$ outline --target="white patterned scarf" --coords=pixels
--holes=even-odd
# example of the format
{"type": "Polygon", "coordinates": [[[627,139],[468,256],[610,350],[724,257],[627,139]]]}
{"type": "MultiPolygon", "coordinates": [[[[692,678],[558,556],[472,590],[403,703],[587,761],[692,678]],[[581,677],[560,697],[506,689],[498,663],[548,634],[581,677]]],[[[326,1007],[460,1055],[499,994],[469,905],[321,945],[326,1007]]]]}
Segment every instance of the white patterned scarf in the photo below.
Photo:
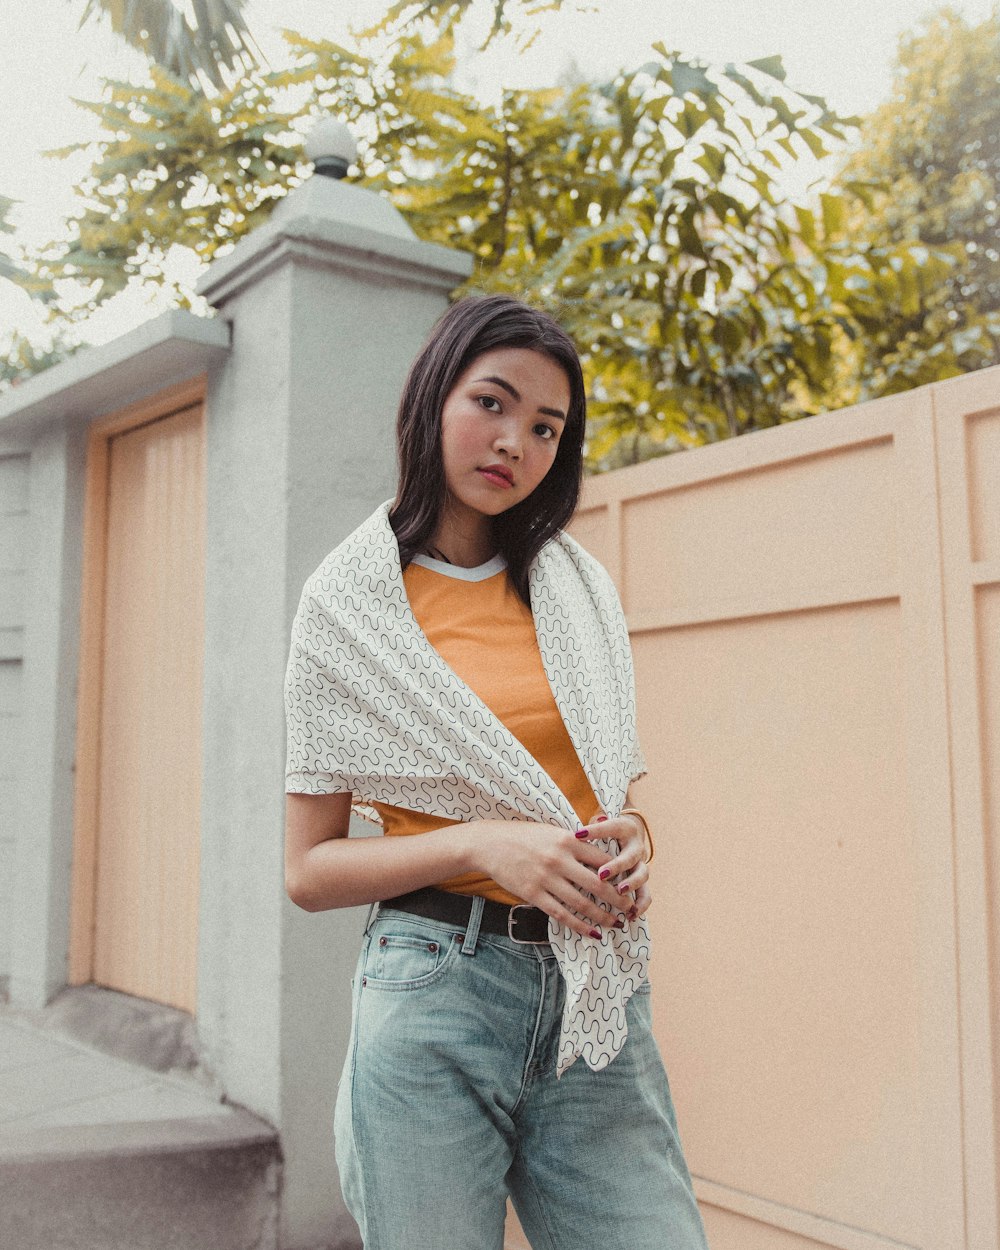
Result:
{"type": "MultiPolygon", "coordinates": [[[[285,686],[287,737],[286,791],[305,793],[353,792],[352,808],[369,821],[381,823],[373,801],[458,821],[481,819],[532,820],[575,830],[580,825],[574,809],[549,775],[429,643],[414,617],[405,591],[397,541],[388,519],[391,499],[383,504],[330,554],[305,584],[293,626],[285,686]]],[[[530,600],[542,662],[558,708],[597,799],[607,816],[619,816],[629,783],[647,771],[637,738],[632,654],[624,616],[614,584],[605,569],[570,536],[560,532],[543,547],[529,569],[530,600]]],[[[596,1072],[620,1052],[627,1034],[625,1005],[647,974],[650,938],[644,917],[621,930],[603,925],[601,939],[581,936],[550,918],[550,940],[567,987],[556,1066],[559,1076],[580,1056],[596,1072]]],[[[606,838],[594,844],[614,853],[618,846],[606,838]]]]}

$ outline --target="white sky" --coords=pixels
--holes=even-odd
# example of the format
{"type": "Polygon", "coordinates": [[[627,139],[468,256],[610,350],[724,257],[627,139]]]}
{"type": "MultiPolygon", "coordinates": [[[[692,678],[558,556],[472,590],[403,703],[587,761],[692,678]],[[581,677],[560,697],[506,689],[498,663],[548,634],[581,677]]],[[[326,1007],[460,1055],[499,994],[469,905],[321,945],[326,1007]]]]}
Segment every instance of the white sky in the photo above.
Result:
{"type": "MultiPolygon", "coordinates": [[[[460,61],[460,85],[488,101],[499,88],[549,85],[572,59],[586,72],[601,75],[648,60],[654,40],[711,62],[744,61],[780,53],[791,85],[825,97],[841,113],[868,112],[888,95],[898,36],[939,6],[924,0],[590,0],[589,12],[576,0],[565,0],[566,13],[541,16],[542,35],[526,55],[509,44],[476,54],[477,31],[469,30],[460,61]]],[[[76,29],[85,0],[0,0],[0,191],[20,201],[12,218],[24,243],[39,244],[59,236],[62,220],[73,211],[73,182],[89,164],[85,157],[62,161],[43,158],[39,153],[93,137],[97,121],[72,103],[72,98],[97,99],[100,77],[138,78],[144,63],[100,24],[76,29]]],[[[350,31],[383,12],[387,0],[250,0],[248,24],[274,67],[282,65],[281,27],[350,44],[350,31]]],[[[105,341],[162,310],[157,301],[126,293],[80,329],[89,342],[105,341]]],[[[15,327],[37,340],[44,340],[39,314],[25,295],[0,280],[0,341],[15,327]]],[[[954,6],[970,21],[982,21],[994,7],[994,0],[953,0],[954,6]]],[[[822,171],[813,166],[788,183],[790,194],[799,194],[822,171]]],[[[476,0],[480,33],[491,7],[488,0],[476,0]]]]}

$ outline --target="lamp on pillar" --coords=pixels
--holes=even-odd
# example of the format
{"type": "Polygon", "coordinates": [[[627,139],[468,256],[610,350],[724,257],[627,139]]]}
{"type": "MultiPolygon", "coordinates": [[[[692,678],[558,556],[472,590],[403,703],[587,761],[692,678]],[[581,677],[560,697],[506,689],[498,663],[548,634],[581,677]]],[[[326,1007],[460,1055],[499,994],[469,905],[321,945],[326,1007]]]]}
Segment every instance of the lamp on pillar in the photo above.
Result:
{"type": "Polygon", "coordinates": [[[305,152],[314,165],[314,170],[317,175],[338,179],[344,178],[350,165],[357,159],[357,145],[348,127],[336,118],[328,117],[322,119],[314,125],[305,142],[305,152]]]}

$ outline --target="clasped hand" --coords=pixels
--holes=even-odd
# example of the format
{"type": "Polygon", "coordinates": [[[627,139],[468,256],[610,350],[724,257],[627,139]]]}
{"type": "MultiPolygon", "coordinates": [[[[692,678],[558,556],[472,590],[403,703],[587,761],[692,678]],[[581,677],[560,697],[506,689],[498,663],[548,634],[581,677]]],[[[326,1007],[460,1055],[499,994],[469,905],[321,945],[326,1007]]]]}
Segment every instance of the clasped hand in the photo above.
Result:
{"type": "Polygon", "coordinates": [[[624,927],[645,913],[651,902],[649,870],[645,861],[645,831],[639,819],[628,815],[611,818],[599,811],[579,833],[532,821],[495,821],[485,844],[489,847],[484,868],[500,886],[540,909],[579,934],[598,936],[605,926],[624,927]],[[611,855],[593,843],[606,838],[615,841],[620,849],[611,855]]]}

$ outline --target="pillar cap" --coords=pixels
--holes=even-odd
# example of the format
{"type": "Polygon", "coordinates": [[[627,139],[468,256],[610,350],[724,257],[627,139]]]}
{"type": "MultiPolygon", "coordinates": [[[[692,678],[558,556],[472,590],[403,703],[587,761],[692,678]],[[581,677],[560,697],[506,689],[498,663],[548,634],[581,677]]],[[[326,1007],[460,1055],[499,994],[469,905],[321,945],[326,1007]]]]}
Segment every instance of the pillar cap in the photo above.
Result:
{"type": "Polygon", "coordinates": [[[348,167],[357,157],[356,143],[348,127],[336,117],[324,117],[314,126],[305,143],[305,153],[314,160],[317,172],[276,202],[269,220],[242,238],[229,253],[215,259],[196,285],[196,292],[217,308],[282,264],[290,262],[313,269],[325,267],[342,273],[346,270],[383,284],[388,280],[449,291],[469,276],[475,261],[471,255],[418,239],[412,228],[388,196],[344,179],[348,167]]]}

